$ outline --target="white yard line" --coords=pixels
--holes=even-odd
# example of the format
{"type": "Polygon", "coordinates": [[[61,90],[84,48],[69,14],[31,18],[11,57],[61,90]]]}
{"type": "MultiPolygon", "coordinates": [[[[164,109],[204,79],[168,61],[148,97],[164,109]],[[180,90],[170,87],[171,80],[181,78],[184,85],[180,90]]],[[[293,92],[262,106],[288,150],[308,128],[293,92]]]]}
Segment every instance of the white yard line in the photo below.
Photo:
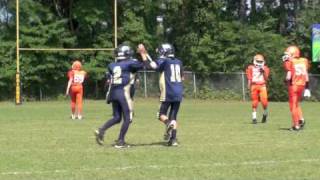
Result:
{"type": "Polygon", "coordinates": [[[271,165],[289,163],[319,163],[320,159],[301,159],[299,160],[276,160],[254,161],[250,161],[238,162],[230,163],[220,162],[206,163],[190,165],[191,166],[185,165],[156,165],[134,166],[123,166],[117,167],[87,168],[83,168],[71,170],[52,170],[36,171],[38,170],[32,171],[15,171],[1,172],[1,175],[22,175],[43,174],[51,174],[53,173],[60,174],[76,172],[94,171],[107,170],[113,169],[114,170],[124,171],[134,169],[156,169],[181,168],[181,169],[193,167],[195,168],[200,167],[220,167],[241,166],[252,166],[267,165],[271,165]]]}

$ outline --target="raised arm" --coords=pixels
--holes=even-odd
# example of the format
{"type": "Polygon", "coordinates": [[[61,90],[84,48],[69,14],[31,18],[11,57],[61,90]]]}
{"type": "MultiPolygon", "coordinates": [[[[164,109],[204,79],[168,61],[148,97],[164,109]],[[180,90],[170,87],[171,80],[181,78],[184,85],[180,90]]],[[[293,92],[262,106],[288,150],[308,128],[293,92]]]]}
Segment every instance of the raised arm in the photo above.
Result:
{"type": "Polygon", "coordinates": [[[137,50],[137,51],[141,56],[143,61],[149,61],[150,67],[153,69],[157,69],[158,67],[156,63],[155,63],[147,52],[144,45],[143,44],[139,44],[137,50]]]}

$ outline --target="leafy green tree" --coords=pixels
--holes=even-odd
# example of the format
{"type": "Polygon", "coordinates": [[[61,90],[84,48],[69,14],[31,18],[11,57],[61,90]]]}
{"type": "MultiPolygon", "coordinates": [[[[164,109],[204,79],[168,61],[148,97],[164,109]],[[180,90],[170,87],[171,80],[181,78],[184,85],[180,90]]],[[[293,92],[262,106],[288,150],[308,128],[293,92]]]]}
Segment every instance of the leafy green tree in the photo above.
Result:
{"type": "MultiPolygon", "coordinates": [[[[281,58],[284,48],[291,44],[297,44],[302,50],[304,56],[311,58],[311,25],[320,21],[319,1],[314,0],[304,1],[282,0],[278,1],[262,0],[241,1],[237,0],[160,0],[156,1],[148,0],[118,0],[118,42],[128,44],[135,48],[138,43],[144,43],[153,56],[155,56],[155,48],[161,43],[166,41],[173,44],[176,48],[176,54],[184,61],[185,69],[193,71],[204,77],[213,72],[235,72],[244,71],[245,67],[251,62],[254,54],[261,53],[266,57],[268,64],[272,71],[270,84],[271,98],[277,100],[286,100],[286,91],[282,83],[283,77],[281,63],[281,58]]],[[[113,1],[89,0],[25,0],[20,2],[20,46],[36,48],[85,48],[89,47],[100,48],[109,48],[114,46],[114,17],[113,1]]],[[[66,80],[66,73],[74,59],[80,59],[90,75],[85,86],[89,95],[96,97],[102,97],[102,87],[106,65],[114,60],[112,53],[107,51],[73,52],[48,52],[36,51],[28,52],[22,51],[21,56],[21,72],[24,92],[27,96],[38,98],[41,91],[46,96],[53,97],[63,92],[66,80]]],[[[0,41],[0,98],[13,97],[15,73],[15,2],[8,0],[0,0],[0,41]]],[[[312,71],[316,73],[317,69],[314,65],[312,71]]]]}
{"type": "Polygon", "coordinates": [[[0,0],[0,32],[1,30],[0,39],[0,95],[0,99],[6,99],[9,97],[13,97],[15,72],[16,71],[15,66],[16,49],[15,40],[15,28],[14,15],[11,10],[15,8],[14,2],[6,0],[0,0]]]}
{"type": "MultiPolygon", "coordinates": [[[[75,42],[75,39],[67,29],[66,23],[66,19],[60,19],[52,13],[49,6],[44,6],[41,2],[29,0],[25,0],[20,3],[20,46],[28,48],[44,48],[72,46],[75,42]]],[[[21,52],[21,72],[23,83],[23,87],[24,91],[28,91],[29,95],[36,96],[43,91],[52,92],[58,83],[65,82],[61,80],[65,77],[66,66],[68,67],[68,61],[63,56],[67,53],[56,53],[36,52],[21,52]]]]}

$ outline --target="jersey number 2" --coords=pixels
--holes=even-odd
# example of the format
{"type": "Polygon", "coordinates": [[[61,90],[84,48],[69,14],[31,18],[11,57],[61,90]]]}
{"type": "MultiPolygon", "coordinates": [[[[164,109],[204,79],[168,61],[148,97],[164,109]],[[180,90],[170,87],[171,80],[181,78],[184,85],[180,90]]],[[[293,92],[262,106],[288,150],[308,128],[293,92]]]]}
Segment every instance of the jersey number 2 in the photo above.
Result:
{"type": "Polygon", "coordinates": [[[180,65],[178,64],[171,64],[170,67],[171,71],[171,75],[170,80],[172,82],[181,82],[181,81],[180,65]]]}
{"type": "Polygon", "coordinates": [[[120,84],[122,83],[122,79],[121,76],[122,70],[120,66],[115,66],[113,69],[113,84],[120,84]]]}

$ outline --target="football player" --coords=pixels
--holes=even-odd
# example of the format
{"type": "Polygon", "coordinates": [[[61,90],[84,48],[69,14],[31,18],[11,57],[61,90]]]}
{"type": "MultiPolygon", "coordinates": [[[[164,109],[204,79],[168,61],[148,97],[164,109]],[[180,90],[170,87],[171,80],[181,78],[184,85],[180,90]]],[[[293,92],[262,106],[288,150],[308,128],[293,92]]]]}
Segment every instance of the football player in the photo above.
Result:
{"type": "Polygon", "coordinates": [[[87,75],[87,73],[83,70],[82,69],[82,65],[80,61],[78,60],[77,60],[73,62],[71,70],[68,73],[68,79],[69,79],[66,90],[66,96],[70,94],[71,98],[71,112],[72,110],[71,118],[74,119],[78,118],[80,121],[82,118],[82,109],[83,89],[83,85],[82,85],[87,75]]]}
{"type": "Polygon", "coordinates": [[[102,125],[99,129],[95,131],[96,140],[99,145],[103,145],[105,131],[114,125],[121,122],[123,116],[123,122],[120,131],[118,139],[115,145],[116,148],[125,148],[130,146],[125,142],[125,136],[128,130],[130,122],[132,121],[133,115],[133,108],[132,99],[130,95],[131,82],[133,78],[133,74],[144,67],[144,63],[136,60],[132,58],[134,52],[129,45],[121,45],[115,49],[116,62],[114,62],[108,65],[108,69],[110,76],[110,86],[108,94],[108,102],[112,103],[113,117],[102,125]]]}
{"type": "Polygon", "coordinates": [[[145,49],[143,44],[140,44],[138,51],[141,55],[142,59],[148,59],[150,63],[149,65],[152,69],[156,69],[160,74],[159,84],[160,90],[160,103],[161,101],[158,117],[160,121],[166,125],[166,130],[164,139],[168,141],[168,146],[178,146],[177,137],[177,117],[180,106],[182,100],[183,92],[183,66],[181,60],[175,57],[173,45],[165,43],[160,45],[157,49],[158,57],[156,61],[153,61],[147,53],[145,49]]]}
{"type": "Polygon", "coordinates": [[[266,85],[270,72],[269,68],[265,65],[265,61],[264,56],[260,54],[256,54],[253,59],[253,64],[249,65],[246,70],[246,74],[248,82],[248,89],[250,89],[252,102],[252,123],[255,124],[257,123],[257,107],[260,99],[262,106],[264,110],[261,123],[266,123],[267,119],[268,111],[268,102],[267,89],[266,85]]]}
{"type": "Polygon", "coordinates": [[[289,102],[289,106],[292,117],[292,128],[289,130],[298,130],[302,129],[305,125],[305,120],[304,120],[301,108],[299,104],[303,95],[306,97],[310,97],[311,93],[309,89],[309,78],[308,74],[309,64],[308,60],[306,58],[300,57],[300,49],[296,46],[290,46],[285,50],[283,58],[282,56],[283,64],[286,74],[286,79],[285,79],[288,90],[289,102]]]}
{"type": "Polygon", "coordinates": [[[131,80],[130,85],[131,83],[130,92],[130,96],[132,99],[133,101],[135,93],[136,89],[136,86],[139,85],[140,82],[139,77],[137,73],[138,72],[134,72],[133,71],[131,80]]]}

